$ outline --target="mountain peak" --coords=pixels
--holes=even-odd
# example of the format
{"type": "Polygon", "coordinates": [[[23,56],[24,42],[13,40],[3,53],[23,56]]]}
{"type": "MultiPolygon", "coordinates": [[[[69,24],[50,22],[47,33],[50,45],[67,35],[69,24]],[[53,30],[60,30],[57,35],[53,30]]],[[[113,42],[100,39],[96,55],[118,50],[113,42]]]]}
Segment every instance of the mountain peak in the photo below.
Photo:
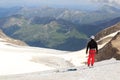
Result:
{"type": "Polygon", "coordinates": [[[103,12],[113,13],[116,12],[120,12],[120,9],[119,9],[116,7],[109,5],[103,5],[102,8],[101,6],[99,10],[103,12]]]}

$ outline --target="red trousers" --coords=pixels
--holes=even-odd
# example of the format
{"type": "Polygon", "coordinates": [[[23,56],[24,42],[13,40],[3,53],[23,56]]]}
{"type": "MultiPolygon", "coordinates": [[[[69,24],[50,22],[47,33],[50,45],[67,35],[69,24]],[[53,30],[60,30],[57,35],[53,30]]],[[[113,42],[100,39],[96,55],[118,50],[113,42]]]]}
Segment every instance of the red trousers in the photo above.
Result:
{"type": "Polygon", "coordinates": [[[95,60],[95,58],[96,50],[92,49],[89,50],[88,62],[87,62],[89,67],[90,63],[93,67],[95,60]]]}

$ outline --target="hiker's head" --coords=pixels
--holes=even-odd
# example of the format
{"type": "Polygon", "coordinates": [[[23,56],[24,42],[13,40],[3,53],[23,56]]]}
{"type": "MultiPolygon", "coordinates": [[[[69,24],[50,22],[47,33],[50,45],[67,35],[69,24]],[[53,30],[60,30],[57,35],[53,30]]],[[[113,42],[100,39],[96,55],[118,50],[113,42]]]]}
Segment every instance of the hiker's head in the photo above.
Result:
{"type": "Polygon", "coordinates": [[[95,39],[95,35],[94,37],[93,35],[89,38],[94,39],[95,39]]]}

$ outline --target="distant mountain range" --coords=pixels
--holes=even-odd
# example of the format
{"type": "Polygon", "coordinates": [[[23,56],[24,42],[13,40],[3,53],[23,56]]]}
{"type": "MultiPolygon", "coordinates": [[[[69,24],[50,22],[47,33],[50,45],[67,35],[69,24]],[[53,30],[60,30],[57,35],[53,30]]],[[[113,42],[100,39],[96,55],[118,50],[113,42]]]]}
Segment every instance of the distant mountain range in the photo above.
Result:
{"type": "Polygon", "coordinates": [[[85,47],[87,41],[89,36],[92,35],[94,35],[100,31],[108,27],[117,23],[118,22],[120,22],[120,9],[115,8],[111,6],[104,6],[98,10],[94,11],[84,11],[78,10],[62,9],[46,7],[32,8],[28,8],[22,7],[16,8],[2,9],[1,7],[0,16],[0,27],[5,33],[6,34],[13,38],[19,39],[23,41],[32,46],[42,47],[58,49],[63,50],[68,50],[72,51],[81,49],[85,47]]]}
{"type": "Polygon", "coordinates": [[[60,49],[64,50],[65,48],[68,49],[74,50],[75,49],[79,47],[75,45],[80,45],[78,44],[77,44],[81,39],[86,40],[87,38],[87,36],[83,33],[79,32],[76,28],[76,26],[70,22],[60,19],[56,19],[47,17],[42,18],[38,17],[35,17],[31,19],[27,19],[22,16],[14,15],[15,16],[8,17],[0,20],[1,25],[0,25],[2,30],[8,35],[11,37],[18,39],[19,39],[26,42],[27,43],[32,46],[42,47],[51,48],[60,49]]]}

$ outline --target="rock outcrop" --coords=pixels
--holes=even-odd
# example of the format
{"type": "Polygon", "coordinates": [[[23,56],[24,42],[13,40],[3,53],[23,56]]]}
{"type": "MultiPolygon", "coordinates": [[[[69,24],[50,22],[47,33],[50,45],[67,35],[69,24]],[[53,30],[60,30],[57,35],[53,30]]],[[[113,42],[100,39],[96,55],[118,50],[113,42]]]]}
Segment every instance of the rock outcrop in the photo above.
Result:
{"type": "MultiPolygon", "coordinates": [[[[99,50],[98,55],[96,55],[96,61],[106,60],[107,59],[114,58],[118,60],[120,60],[120,32],[118,32],[105,46],[99,50]]],[[[119,25],[119,27],[120,27],[120,26],[119,25]]]]}

